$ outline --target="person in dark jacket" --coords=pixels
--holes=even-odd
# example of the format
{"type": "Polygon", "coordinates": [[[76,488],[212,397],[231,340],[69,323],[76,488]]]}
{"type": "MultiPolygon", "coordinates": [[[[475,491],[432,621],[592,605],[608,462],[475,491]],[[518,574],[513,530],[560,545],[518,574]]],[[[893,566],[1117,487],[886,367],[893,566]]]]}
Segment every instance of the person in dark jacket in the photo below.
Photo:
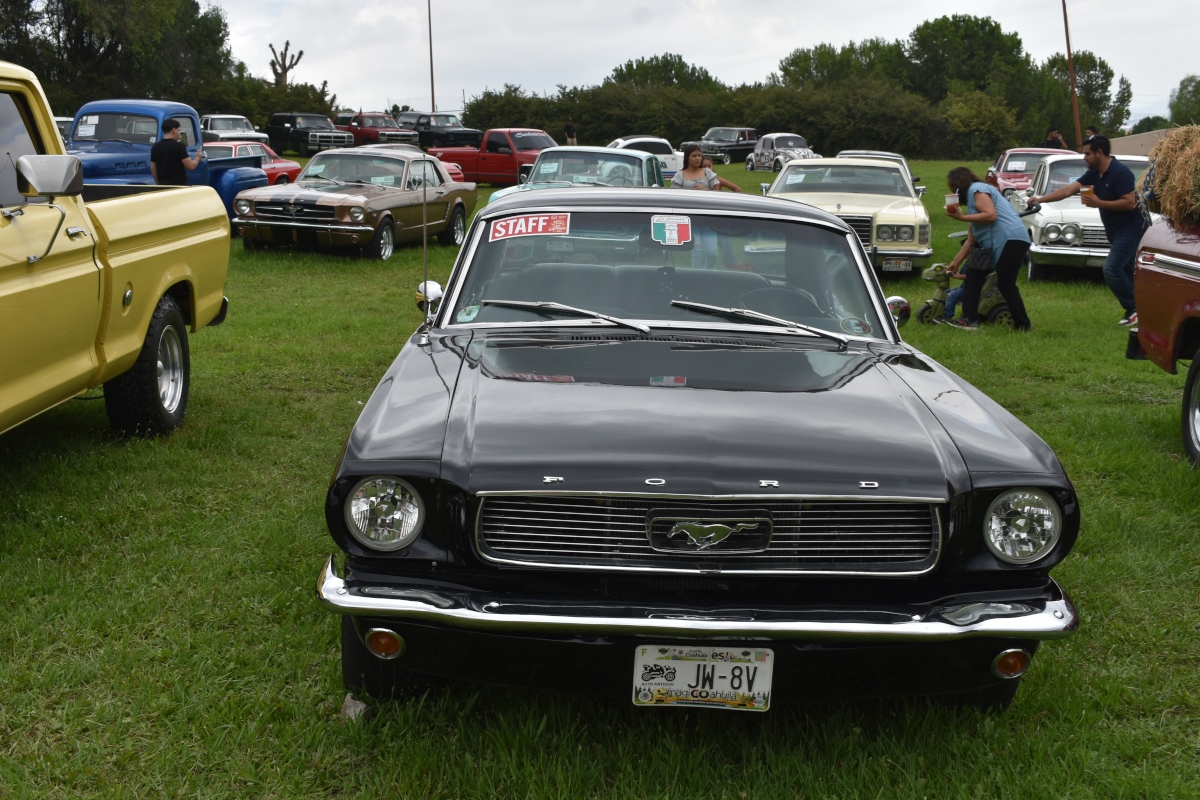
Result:
{"type": "Polygon", "coordinates": [[[1059,131],[1056,127],[1052,127],[1047,130],[1045,141],[1041,145],[1042,148],[1055,149],[1070,149],[1059,131]]]}
{"type": "Polygon", "coordinates": [[[180,140],[180,124],[177,119],[169,118],[162,123],[163,137],[150,148],[150,168],[152,176],[157,184],[187,186],[187,172],[193,171],[206,156],[201,142],[197,143],[197,156],[190,157],[186,145],[180,140]]]}

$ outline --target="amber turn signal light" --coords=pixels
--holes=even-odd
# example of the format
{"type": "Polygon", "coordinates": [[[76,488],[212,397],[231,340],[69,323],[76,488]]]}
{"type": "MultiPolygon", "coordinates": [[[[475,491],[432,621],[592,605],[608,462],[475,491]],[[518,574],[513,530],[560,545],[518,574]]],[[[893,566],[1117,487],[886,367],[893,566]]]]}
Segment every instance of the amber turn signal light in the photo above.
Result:
{"type": "Polygon", "coordinates": [[[397,658],[404,653],[405,645],[404,639],[390,629],[373,628],[366,632],[365,643],[369,651],[377,657],[386,660],[397,658]]]}
{"type": "Polygon", "coordinates": [[[1005,650],[997,655],[991,664],[991,671],[997,677],[1005,679],[1019,678],[1028,668],[1031,662],[1031,656],[1028,652],[1019,649],[1005,650]]]}

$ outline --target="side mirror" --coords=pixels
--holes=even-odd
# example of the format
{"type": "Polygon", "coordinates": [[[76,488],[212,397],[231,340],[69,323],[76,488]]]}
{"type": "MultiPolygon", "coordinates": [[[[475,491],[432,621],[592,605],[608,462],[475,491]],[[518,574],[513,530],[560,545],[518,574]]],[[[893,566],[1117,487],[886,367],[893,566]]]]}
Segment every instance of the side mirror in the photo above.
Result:
{"type": "Polygon", "coordinates": [[[768,183],[760,183],[760,188],[761,194],[765,196],[768,195],[769,190],[772,184],[768,183]]]}
{"type": "Polygon", "coordinates": [[[435,281],[425,281],[418,285],[416,292],[416,304],[419,310],[426,312],[436,311],[443,296],[443,291],[441,286],[435,281]]]}
{"type": "Polygon", "coordinates": [[[911,180],[914,185],[922,179],[918,176],[912,176],[911,180]]]}
{"type": "Polygon", "coordinates": [[[529,179],[529,174],[523,171],[518,175],[518,183],[522,185],[528,183],[529,179]]]}
{"type": "Polygon", "coordinates": [[[81,161],[77,156],[44,155],[26,155],[17,159],[17,186],[19,193],[26,197],[42,197],[75,196],[82,194],[83,188],[83,177],[81,161]]]}
{"type": "Polygon", "coordinates": [[[927,192],[927,187],[923,186],[916,186],[915,189],[918,195],[919,196],[924,196],[927,192]]]}
{"type": "Polygon", "coordinates": [[[259,132],[261,131],[261,127],[259,126],[254,126],[254,130],[257,132],[259,132]]]}
{"type": "Polygon", "coordinates": [[[512,152],[511,148],[505,147],[500,147],[496,150],[498,154],[511,154],[512,152]]]}
{"type": "Polygon", "coordinates": [[[900,296],[887,297],[886,303],[898,328],[903,328],[911,316],[911,307],[908,301],[904,298],[900,296]]]}

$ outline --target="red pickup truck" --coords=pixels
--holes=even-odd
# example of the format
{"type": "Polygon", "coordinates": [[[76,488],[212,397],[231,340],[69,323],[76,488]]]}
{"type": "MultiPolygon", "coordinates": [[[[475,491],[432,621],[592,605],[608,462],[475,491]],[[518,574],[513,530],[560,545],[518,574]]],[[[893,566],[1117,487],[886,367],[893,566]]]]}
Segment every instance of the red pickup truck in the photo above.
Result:
{"type": "Polygon", "coordinates": [[[1182,438],[1187,455],[1194,465],[1200,466],[1200,223],[1185,228],[1174,226],[1163,217],[1144,234],[1136,260],[1134,283],[1139,325],[1130,335],[1136,335],[1136,342],[1132,340],[1126,354],[1133,358],[1144,356],[1171,374],[1176,374],[1178,360],[1191,360],[1184,387],[1182,409],[1182,438]]]}
{"type": "Polygon", "coordinates": [[[430,148],[429,153],[444,162],[452,162],[459,165],[466,181],[483,182],[498,186],[517,184],[523,167],[527,170],[531,168],[542,149],[556,146],[556,142],[542,130],[521,128],[488,129],[483,138],[483,147],[458,147],[430,148]]]}
{"type": "Polygon", "coordinates": [[[381,112],[340,113],[334,120],[334,128],[350,133],[354,136],[354,146],[381,143],[397,143],[416,144],[418,138],[416,132],[400,129],[391,116],[381,112]]]}

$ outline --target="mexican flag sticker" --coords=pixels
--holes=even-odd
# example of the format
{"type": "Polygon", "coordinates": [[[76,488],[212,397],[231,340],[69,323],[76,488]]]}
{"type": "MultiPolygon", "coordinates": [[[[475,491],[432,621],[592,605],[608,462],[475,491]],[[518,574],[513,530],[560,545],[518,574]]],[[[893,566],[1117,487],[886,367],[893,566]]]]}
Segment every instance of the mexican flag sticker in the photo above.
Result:
{"type": "Polygon", "coordinates": [[[651,217],[651,234],[654,241],[664,245],[682,245],[692,240],[691,222],[688,216],[655,215],[651,217]]]}

